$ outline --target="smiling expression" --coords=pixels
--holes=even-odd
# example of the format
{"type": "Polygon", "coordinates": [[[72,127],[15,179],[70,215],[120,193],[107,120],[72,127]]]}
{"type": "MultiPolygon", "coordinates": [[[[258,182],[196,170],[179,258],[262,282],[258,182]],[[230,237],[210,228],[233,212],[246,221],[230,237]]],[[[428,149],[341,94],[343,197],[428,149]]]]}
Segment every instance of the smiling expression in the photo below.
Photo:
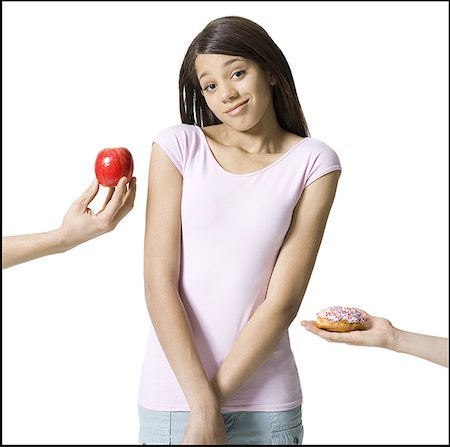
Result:
{"type": "Polygon", "coordinates": [[[209,108],[220,121],[238,130],[244,131],[253,128],[268,113],[273,112],[273,107],[271,86],[274,85],[273,78],[267,73],[254,61],[241,57],[217,54],[201,54],[196,57],[195,68],[202,93],[209,108]]]}

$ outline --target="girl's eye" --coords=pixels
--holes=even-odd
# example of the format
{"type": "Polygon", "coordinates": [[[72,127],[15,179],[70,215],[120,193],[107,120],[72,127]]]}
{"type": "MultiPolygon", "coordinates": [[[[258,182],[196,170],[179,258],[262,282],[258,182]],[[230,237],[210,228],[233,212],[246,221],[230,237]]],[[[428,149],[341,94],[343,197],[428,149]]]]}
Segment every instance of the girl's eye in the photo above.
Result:
{"type": "Polygon", "coordinates": [[[206,91],[211,91],[215,88],[215,84],[209,84],[203,89],[206,91]]]}
{"type": "MultiPolygon", "coordinates": [[[[203,88],[204,91],[208,92],[212,92],[216,88],[216,84],[210,83],[203,88]]],[[[242,77],[245,73],[245,70],[238,70],[232,74],[232,78],[238,78],[242,77]]]]}
{"type": "Polygon", "coordinates": [[[238,70],[240,71],[236,71],[235,74],[234,72],[232,77],[234,77],[234,76],[238,78],[242,77],[245,73],[245,70],[238,70]]]}

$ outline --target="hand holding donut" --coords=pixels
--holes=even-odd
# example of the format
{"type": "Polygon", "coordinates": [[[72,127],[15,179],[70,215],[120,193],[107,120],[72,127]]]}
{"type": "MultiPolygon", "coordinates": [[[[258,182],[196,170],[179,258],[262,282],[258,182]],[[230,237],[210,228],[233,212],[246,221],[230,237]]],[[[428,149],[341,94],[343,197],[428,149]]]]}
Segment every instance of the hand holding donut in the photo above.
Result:
{"type": "Polygon", "coordinates": [[[395,328],[388,319],[372,316],[363,310],[352,308],[343,308],[337,309],[327,308],[317,314],[317,321],[302,321],[301,324],[309,331],[330,342],[344,343],[353,345],[379,347],[415,356],[443,366],[448,368],[448,338],[410,332],[395,328]],[[336,332],[336,324],[343,319],[345,314],[347,319],[358,314],[354,311],[360,313],[358,320],[361,316],[365,321],[352,322],[346,321],[343,325],[347,332],[336,332]],[[361,330],[351,325],[355,323],[361,324],[361,330]],[[328,326],[327,330],[322,328],[328,326]]]}
{"type": "MultiPolygon", "coordinates": [[[[353,328],[345,331],[325,330],[325,325],[331,326],[332,321],[324,321],[327,316],[337,318],[331,311],[332,307],[318,313],[317,321],[302,321],[301,324],[309,331],[328,341],[332,342],[345,343],[354,345],[382,347],[392,349],[394,334],[394,328],[388,319],[371,316],[366,312],[356,308],[359,314],[356,314],[357,321],[349,322],[340,322],[350,327],[353,323],[353,328]]],[[[355,315],[352,311],[351,315],[355,315]]]]}

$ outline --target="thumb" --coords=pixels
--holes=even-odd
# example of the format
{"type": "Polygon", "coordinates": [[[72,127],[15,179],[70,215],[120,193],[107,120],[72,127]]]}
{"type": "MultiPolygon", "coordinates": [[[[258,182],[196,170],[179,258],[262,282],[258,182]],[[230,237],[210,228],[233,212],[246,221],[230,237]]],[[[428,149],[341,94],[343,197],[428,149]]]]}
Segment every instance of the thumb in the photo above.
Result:
{"type": "Polygon", "coordinates": [[[84,208],[86,208],[96,195],[99,189],[99,184],[97,179],[94,179],[92,183],[79,198],[77,201],[79,205],[83,207],[84,208]]]}

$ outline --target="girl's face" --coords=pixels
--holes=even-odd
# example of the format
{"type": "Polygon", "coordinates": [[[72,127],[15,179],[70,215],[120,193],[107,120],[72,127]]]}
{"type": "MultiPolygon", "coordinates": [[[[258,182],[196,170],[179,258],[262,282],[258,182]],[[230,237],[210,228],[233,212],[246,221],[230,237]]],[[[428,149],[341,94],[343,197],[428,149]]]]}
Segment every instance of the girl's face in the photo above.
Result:
{"type": "Polygon", "coordinates": [[[275,84],[271,75],[263,70],[257,63],[241,57],[217,54],[201,54],[196,57],[195,67],[201,90],[208,106],[217,118],[234,129],[241,131],[249,130],[259,123],[266,114],[270,114],[274,116],[272,98],[272,91],[271,86],[275,84]]]}

